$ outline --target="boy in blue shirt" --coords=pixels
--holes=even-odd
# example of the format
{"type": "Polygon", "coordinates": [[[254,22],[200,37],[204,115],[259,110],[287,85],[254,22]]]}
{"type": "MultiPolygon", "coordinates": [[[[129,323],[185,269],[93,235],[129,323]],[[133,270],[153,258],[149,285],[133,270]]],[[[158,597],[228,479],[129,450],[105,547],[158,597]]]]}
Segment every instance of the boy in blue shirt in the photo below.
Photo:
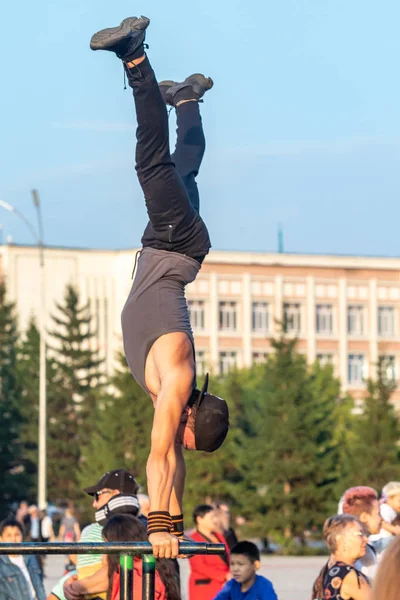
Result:
{"type": "Polygon", "coordinates": [[[214,600],[278,600],[272,584],[269,580],[262,576],[255,574],[260,567],[260,554],[256,545],[246,540],[235,545],[231,550],[231,554],[230,567],[233,578],[223,587],[214,600]]]}

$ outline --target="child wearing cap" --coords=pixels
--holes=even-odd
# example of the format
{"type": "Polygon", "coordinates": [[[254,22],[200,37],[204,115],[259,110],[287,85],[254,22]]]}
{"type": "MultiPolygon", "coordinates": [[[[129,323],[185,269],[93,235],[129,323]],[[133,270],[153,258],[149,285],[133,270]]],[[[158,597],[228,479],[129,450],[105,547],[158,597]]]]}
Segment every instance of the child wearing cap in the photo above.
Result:
{"type": "Polygon", "coordinates": [[[370,540],[378,554],[382,553],[394,535],[400,535],[400,526],[393,523],[400,512],[400,482],[393,481],[386,484],[382,490],[382,499],[380,507],[380,511],[382,519],[382,526],[379,534],[370,536],[370,540]]]}
{"type": "Polygon", "coordinates": [[[256,545],[248,541],[243,541],[235,545],[231,550],[231,559],[230,566],[232,575],[232,579],[226,583],[222,590],[217,595],[214,600],[278,600],[272,582],[260,575],[257,575],[257,571],[260,567],[260,554],[256,545]]]}

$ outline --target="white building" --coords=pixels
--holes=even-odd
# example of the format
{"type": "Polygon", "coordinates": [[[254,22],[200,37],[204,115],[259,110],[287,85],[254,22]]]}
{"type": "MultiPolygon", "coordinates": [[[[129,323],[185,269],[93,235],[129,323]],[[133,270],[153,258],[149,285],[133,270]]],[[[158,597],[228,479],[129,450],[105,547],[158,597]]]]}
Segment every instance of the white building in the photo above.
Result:
{"type": "MultiPolygon", "coordinates": [[[[271,349],[270,339],[279,329],[278,323],[285,320],[289,331],[299,339],[298,347],[312,363],[315,359],[332,363],[345,388],[360,398],[365,392],[364,378],[375,375],[375,366],[381,354],[389,357],[388,375],[398,378],[400,359],[400,259],[212,251],[206,260],[196,281],[187,288],[187,295],[195,337],[199,370],[210,368],[215,371],[226,371],[232,366],[250,366],[253,362],[262,361],[271,349]]],[[[89,301],[97,332],[98,349],[105,358],[108,372],[112,371],[115,355],[122,347],[120,314],[132,282],[131,277],[137,249],[120,251],[90,250],[67,248],[45,248],[47,327],[51,326],[50,314],[55,312],[55,302],[62,302],[66,285],[71,283],[77,286],[83,302],[89,301]]],[[[36,247],[11,245],[0,247],[0,269],[6,280],[10,298],[16,302],[21,330],[25,329],[31,315],[38,315],[40,299],[39,255],[36,247]]],[[[395,392],[395,400],[400,401],[400,393],[395,392]]]]}

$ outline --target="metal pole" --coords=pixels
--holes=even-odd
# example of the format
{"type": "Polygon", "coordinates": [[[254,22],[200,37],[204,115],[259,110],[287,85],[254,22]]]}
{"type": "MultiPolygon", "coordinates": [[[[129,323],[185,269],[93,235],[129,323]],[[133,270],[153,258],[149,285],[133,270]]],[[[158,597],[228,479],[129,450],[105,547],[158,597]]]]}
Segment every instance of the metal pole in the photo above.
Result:
{"type": "Polygon", "coordinates": [[[44,264],[41,262],[40,269],[40,359],[39,382],[39,452],[38,484],[38,507],[44,509],[47,505],[47,401],[46,378],[46,340],[45,317],[45,279],[44,264]]]}
{"type": "Polygon", "coordinates": [[[120,600],[133,600],[133,555],[121,554],[120,557],[120,600]]]}
{"type": "MultiPolygon", "coordinates": [[[[34,543],[30,542],[16,543],[0,543],[0,555],[16,555],[25,554],[30,555],[43,553],[45,554],[123,554],[152,555],[153,551],[151,544],[143,541],[137,542],[127,542],[75,543],[54,542],[48,543],[34,543]]],[[[224,544],[216,544],[188,542],[181,542],[179,545],[180,554],[191,555],[220,555],[224,554],[226,550],[224,544]]]]}
{"type": "Polygon", "coordinates": [[[142,600],[155,600],[155,580],[156,564],[156,560],[153,555],[142,555],[142,571],[143,575],[142,582],[142,600]]]}
{"type": "Polygon", "coordinates": [[[40,341],[40,359],[39,382],[39,437],[38,460],[38,504],[39,508],[45,508],[47,504],[47,400],[46,377],[46,336],[45,317],[46,313],[45,298],[45,275],[43,226],[40,202],[37,190],[32,190],[32,195],[34,204],[37,210],[39,237],[38,242],[40,266],[40,302],[39,319],[40,341]]]}

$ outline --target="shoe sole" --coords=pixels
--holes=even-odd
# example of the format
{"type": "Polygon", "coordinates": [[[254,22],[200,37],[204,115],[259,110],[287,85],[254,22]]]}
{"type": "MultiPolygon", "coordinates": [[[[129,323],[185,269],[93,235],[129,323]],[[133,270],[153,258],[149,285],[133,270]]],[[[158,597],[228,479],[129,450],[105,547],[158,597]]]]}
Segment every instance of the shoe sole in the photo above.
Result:
{"type": "Polygon", "coordinates": [[[138,18],[132,17],[123,20],[119,26],[102,30],[93,35],[91,39],[90,46],[91,50],[103,50],[113,46],[118,43],[127,38],[131,35],[132,31],[142,31],[146,29],[151,21],[145,17],[138,18]]]}

